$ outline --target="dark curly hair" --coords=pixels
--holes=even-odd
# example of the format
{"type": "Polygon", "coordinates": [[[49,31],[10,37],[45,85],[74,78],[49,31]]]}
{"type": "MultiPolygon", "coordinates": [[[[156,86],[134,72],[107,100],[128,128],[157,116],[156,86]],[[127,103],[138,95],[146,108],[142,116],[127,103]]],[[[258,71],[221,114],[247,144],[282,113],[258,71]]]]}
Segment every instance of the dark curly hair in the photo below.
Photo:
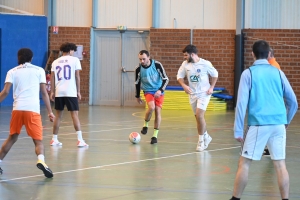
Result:
{"type": "Polygon", "coordinates": [[[27,48],[21,48],[18,52],[17,57],[18,55],[18,64],[23,64],[27,62],[31,62],[33,55],[33,51],[32,53],[31,49],[27,48]]]}

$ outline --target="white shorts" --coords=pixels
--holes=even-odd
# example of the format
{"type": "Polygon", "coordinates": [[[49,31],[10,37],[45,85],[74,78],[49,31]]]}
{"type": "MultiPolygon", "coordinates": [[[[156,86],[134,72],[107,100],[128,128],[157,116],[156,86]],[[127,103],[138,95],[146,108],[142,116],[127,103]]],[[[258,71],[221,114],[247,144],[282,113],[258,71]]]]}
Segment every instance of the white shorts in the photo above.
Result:
{"type": "Polygon", "coordinates": [[[265,146],[267,146],[271,156],[271,160],[284,160],[286,155],[286,132],[285,125],[267,125],[265,126],[249,126],[247,130],[244,135],[244,142],[242,145],[240,155],[246,158],[254,160],[260,160],[262,156],[265,146]]]}
{"type": "Polygon", "coordinates": [[[206,110],[210,100],[211,96],[212,95],[208,95],[205,93],[201,95],[201,97],[194,95],[190,95],[190,104],[192,109],[194,113],[195,115],[196,113],[196,109],[198,108],[204,110],[206,110]]]}

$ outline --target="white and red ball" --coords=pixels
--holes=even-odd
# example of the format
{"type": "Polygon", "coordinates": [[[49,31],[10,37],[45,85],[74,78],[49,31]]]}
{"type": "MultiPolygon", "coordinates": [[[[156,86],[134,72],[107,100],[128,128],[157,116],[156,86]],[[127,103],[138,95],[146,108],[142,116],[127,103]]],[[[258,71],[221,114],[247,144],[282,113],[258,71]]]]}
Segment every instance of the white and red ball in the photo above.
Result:
{"type": "Polygon", "coordinates": [[[129,134],[129,141],[134,144],[136,144],[140,142],[141,138],[140,134],[137,132],[133,132],[129,134]]]}

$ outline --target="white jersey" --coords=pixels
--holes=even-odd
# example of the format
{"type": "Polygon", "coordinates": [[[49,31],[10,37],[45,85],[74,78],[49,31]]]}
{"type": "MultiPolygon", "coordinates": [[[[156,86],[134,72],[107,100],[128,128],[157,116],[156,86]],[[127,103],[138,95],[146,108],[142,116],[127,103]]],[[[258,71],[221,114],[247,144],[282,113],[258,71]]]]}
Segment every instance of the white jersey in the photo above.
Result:
{"type": "Polygon", "coordinates": [[[52,64],[51,72],[54,72],[55,78],[55,97],[77,97],[77,90],[75,72],[77,70],[82,70],[81,65],[79,59],[76,57],[71,56],[67,55],[68,56],[64,56],[57,58],[52,64]]]}
{"type": "Polygon", "coordinates": [[[189,86],[193,92],[191,93],[199,97],[202,97],[207,92],[210,87],[209,79],[209,75],[212,77],[218,77],[218,72],[213,66],[211,62],[204,59],[200,58],[199,62],[195,63],[189,63],[186,61],[183,62],[178,71],[177,78],[178,79],[187,77],[189,85],[189,86]]]}
{"type": "Polygon", "coordinates": [[[46,82],[45,72],[43,68],[33,65],[29,63],[25,63],[24,65],[20,65],[12,69],[7,72],[5,83],[13,83],[13,100],[14,98],[13,106],[13,110],[31,111],[33,112],[40,113],[40,84],[46,82]]]}

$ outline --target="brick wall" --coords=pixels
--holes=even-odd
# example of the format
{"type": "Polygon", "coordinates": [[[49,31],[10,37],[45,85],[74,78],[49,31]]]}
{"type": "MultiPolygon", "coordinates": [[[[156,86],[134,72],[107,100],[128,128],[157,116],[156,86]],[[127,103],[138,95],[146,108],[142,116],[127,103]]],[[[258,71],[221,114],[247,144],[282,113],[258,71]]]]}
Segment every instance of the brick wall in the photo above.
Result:
{"type": "MultiPolygon", "coordinates": [[[[235,46],[234,36],[235,38],[235,30],[199,30],[195,29],[193,32],[193,44],[197,46],[199,52],[198,53],[199,57],[203,58],[212,62],[212,63],[219,73],[219,78],[216,86],[221,87],[225,87],[232,96],[234,92],[234,76],[233,72],[234,68],[235,46]]],[[[170,80],[169,86],[175,86],[179,85],[176,79],[177,71],[184,59],[183,58],[182,50],[186,45],[191,43],[191,33],[190,29],[150,29],[150,43],[151,41],[150,51],[151,57],[161,62],[164,66],[170,80]]]]}
{"type": "Polygon", "coordinates": [[[51,50],[59,50],[60,45],[65,42],[70,42],[74,43],[78,45],[83,45],[83,51],[87,53],[86,54],[81,62],[82,67],[82,71],[80,72],[81,82],[81,94],[82,98],[80,102],[82,104],[88,104],[89,100],[89,87],[90,65],[90,28],[88,27],[59,27],[59,29],[58,34],[54,34],[52,30],[52,27],[49,27],[49,52],[51,52],[51,50]]]}
{"type": "Polygon", "coordinates": [[[244,60],[245,68],[247,68],[253,64],[253,59],[251,55],[252,50],[252,46],[255,41],[262,39],[267,41],[274,50],[274,53],[276,60],[280,65],[282,70],[285,74],[294,90],[297,97],[298,103],[300,103],[300,81],[299,83],[300,77],[300,30],[280,29],[243,29],[244,37],[244,46],[245,44],[244,53],[244,60]]]}

